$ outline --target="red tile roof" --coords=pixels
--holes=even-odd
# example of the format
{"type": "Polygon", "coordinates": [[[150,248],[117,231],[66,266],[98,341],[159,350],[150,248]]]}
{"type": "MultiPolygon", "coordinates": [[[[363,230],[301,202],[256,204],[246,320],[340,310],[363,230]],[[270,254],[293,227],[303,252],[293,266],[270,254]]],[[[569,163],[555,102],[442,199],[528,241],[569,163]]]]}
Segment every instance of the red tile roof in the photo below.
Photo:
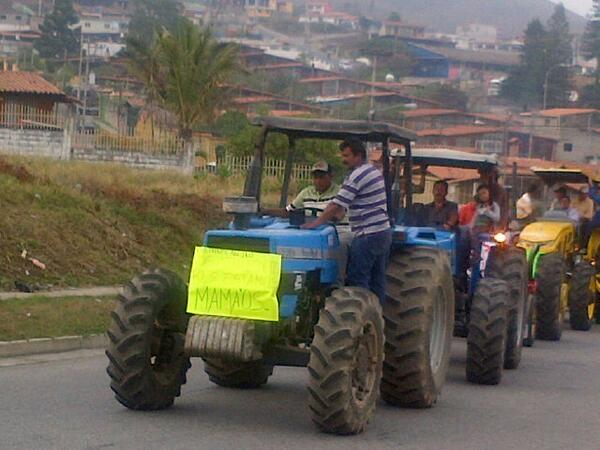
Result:
{"type": "Polygon", "coordinates": [[[485,134],[503,132],[502,128],[488,126],[466,125],[460,125],[441,129],[427,129],[418,131],[417,134],[419,137],[440,136],[444,136],[448,137],[457,136],[470,135],[485,134]]]}
{"type": "MultiPolygon", "coordinates": [[[[541,110],[533,115],[538,115],[544,117],[557,117],[555,118],[566,116],[575,115],[596,113],[600,112],[600,111],[595,109],[579,108],[556,108],[552,109],[541,110]]],[[[531,116],[532,114],[531,112],[520,114],[523,116],[531,116]]]]}
{"type": "Polygon", "coordinates": [[[0,93],[22,93],[35,94],[56,95],[65,96],[64,92],[54,85],[35,73],[31,72],[15,72],[5,71],[0,73],[0,93]]]}
{"type": "Polygon", "coordinates": [[[426,108],[417,109],[408,111],[402,111],[401,115],[407,118],[415,118],[431,116],[435,116],[455,114],[464,114],[459,111],[454,109],[442,109],[426,108]]]}

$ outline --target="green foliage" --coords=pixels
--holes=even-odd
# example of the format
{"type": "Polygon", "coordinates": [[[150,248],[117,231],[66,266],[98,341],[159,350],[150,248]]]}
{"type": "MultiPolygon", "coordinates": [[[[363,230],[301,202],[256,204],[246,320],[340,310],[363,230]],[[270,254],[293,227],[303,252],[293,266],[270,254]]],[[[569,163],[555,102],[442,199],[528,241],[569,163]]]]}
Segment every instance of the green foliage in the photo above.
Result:
{"type": "Polygon", "coordinates": [[[79,22],[74,9],[72,0],[55,0],[54,9],[45,17],[43,22],[40,26],[41,37],[34,44],[35,49],[39,52],[40,56],[53,62],[62,61],[68,55],[77,54],[79,50],[79,30],[74,30],[70,28],[79,22]]]}
{"type": "Polygon", "coordinates": [[[585,108],[589,108],[600,109],[600,83],[596,82],[594,84],[588,85],[583,88],[580,97],[580,106],[585,108]]]}
{"type": "MultiPolygon", "coordinates": [[[[375,80],[384,81],[386,75],[391,73],[398,78],[410,75],[414,64],[414,60],[404,43],[395,39],[376,37],[359,43],[357,47],[357,54],[361,56],[366,56],[373,60],[376,65],[375,80]]],[[[360,69],[356,75],[361,79],[371,79],[373,74],[373,67],[365,67],[360,69]]]]}
{"type": "Polygon", "coordinates": [[[547,107],[565,106],[568,102],[571,83],[569,69],[560,65],[569,65],[572,57],[571,36],[564,6],[560,3],[556,8],[546,27],[537,19],[529,23],[525,33],[525,42],[520,64],[512,72],[502,87],[501,95],[527,107],[531,105],[541,105],[543,100],[545,79],[548,75],[547,107]]]}
{"type": "MultiPolygon", "coordinates": [[[[302,139],[297,141],[296,146],[295,162],[311,164],[323,159],[328,161],[335,168],[341,173],[341,161],[339,157],[338,143],[334,141],[311,139],[302,139]]],[[[252,125],[245,119],[242,125],[238,131],[228,136],[229,140],[226,146],[226,150],[229,154],[237,156],[248,156],[253,154],[255,149],[255,144],[259,136],[260,128],[252,125]]],[[[288,141],[285,135],[277,133],[270,133],[268,137],[265,151],[267,156],[277,159],[285,159],[288,147],[288,141]]]]}
{"type": "Polygon", "coordinates": [[[130,47],[129,62],[131,73],[144,83],[149,100],[172,112],[177,118],[180,136],[188,139],[195,127],[212,122],[216,111],[224,105],[226,98],[222,85],[234,70],[238,69],[238,47],[232,44],[220,44],[212,36],[208,29],[200,29],[189,22],[181,22],[173,34],[164,29],[159,32],[152,46],[146,46],[144,41],[129,38],[130,47]]]}
{"type": "Polygon", "coordinates": [[[388,20],[393,21],[400,21],[401,19],[401,17],[399,13],[394,11],[395,12],[391,12],[388,17],[388,20]]]}
{"type": "Polygon", "coordinates": [[[182,10],[181,2],[174,0],[135,0],[135,12],[129,25],[128,37],[136,41],[140,41],[147,47],[151,46],[157,34],[163,29],[173,33],[184,19],[181,14],[182,10]]]}
{"type": "MultiPolygon", "coordinates": [[[[581,52],[584,57],[589,60],[595,59],[600,62],[600,0],[594,0],[592,12],[588,22],[582,39],[581,52]]],[[[600,72],[596,69],[596,84],[600,84],[599,75],[600,77],[600,72]]]]}
{"type": "Polygon", "coordinates": [[[424,88],[424,89],[420,95],[425,98],[441,103],[444,107],[456,109],[464,111],[467,107],[468,99],[468,95],[453,85],[445,84],[433,84],[424,88]]]}

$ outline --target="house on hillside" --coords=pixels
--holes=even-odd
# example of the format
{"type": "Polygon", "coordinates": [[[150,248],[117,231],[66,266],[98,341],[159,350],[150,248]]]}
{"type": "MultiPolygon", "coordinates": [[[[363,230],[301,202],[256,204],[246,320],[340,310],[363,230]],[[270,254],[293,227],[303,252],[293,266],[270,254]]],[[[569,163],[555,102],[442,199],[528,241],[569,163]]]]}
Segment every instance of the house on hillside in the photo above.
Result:
{"type": "Polygon", "coordinates": [[[445,128],[458,125],[486,125],[500,127],[509,119],[498,115],[484,114],[468,113],[453,109],[436,109],[424,108],[408,111],[402,111],[400,114],[400,125],[406,128],[417,131],[427,129],[432,129],[445,128]]]}
{"type": "Polygon", "coordinates": [[[412,24],[399,20],[384,20],[379,30],[379,35],[382,37],[406,38],[419,39],[424,38],[425,34],[425,26],[412,24]]]}
{"type": "Polygon", "coordinates": [[[521,113],[525,129],[530,129],[534,133],[554,139],[559,143],[556,153],[556,159],[561,160],[593,164],[600,164],[600,111],[595,109],[569,108],[559,108],[555,109],[549,109],[531,113],[521,113]]]}
{"type": "Polygon", "coordinates": [[[557,141],[544,136],[532,134],[525,129],[507,124],[503,126],[477,125],[458,125],[440,129],[424,129],[417,132],[419,144],[440,147],[451,147],[470,148],[480,153],[495,154],[502,156],[529,157],[554,161],[557,141]]]}
{"type": "Polygon", "coordinates": [[[66,120],[71,114],[71,105],[75,102],[60,89],[36,73],[15,71],[1,71],[0,76],[0,127],[19,128],[39,128],[62,129],[66,124],[66,120]]]}

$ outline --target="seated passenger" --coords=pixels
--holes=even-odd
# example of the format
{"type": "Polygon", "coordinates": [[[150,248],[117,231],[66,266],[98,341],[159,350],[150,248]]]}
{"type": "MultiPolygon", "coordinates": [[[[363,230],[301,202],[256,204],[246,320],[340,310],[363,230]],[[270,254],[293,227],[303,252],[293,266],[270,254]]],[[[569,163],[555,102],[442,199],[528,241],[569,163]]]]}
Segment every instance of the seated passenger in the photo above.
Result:
{"type": "Polygon", "coordinates": [[[579,222],[580,217],[579,213],[576,208],[571,207],[571,202],[570,197],[566,196],[561,198],[557,207],[552,210],[555,211],[559,211],[564,212],[569,219],[577,223],[579,222]]]}
{"type": "Polygon", "coordinates": [[[457,204],[446,199],[448,192],[448,182],[441,180],[439,180],[434,183],[433,190],[434,201],[431,203],[426,205],[424,209],[424,225],[432,227],[439,228],[450,231],[455,231],[458,223],[458,208],[457,204]]]}
{"type": "Polygon", "coordinates": [[[470,227],[472,234],[485,233],[489,233],[493,232],[494,228],[498,226],[501,218],[501,214],[499,205],[491,199],[489,186],[485,185],[480,185],[477,190],[475,209],[475,213],[472,221],[470,227]]]}
{"type": "Polygon", "coordinates": [[[324,161],[319,161],[312,166],[313,184],[303,189],[296,197],[286,208],[268,209],[263,209],[262,213],[273,216],[282,217],[288,217],[291,211],[304,208],[312,208],[322,212],[326,207],[330,201],[334,199],[339,190],[339,186],[333,182],[333,175],[330,165],[324,161]]]}

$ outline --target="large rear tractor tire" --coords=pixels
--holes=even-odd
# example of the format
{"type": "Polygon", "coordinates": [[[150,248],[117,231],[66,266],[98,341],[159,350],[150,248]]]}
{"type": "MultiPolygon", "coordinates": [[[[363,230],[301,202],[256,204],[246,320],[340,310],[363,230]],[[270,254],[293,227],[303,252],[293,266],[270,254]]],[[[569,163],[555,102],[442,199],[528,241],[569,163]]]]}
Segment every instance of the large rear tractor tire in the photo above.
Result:
{"type": "Polygon", "coordinates": [[[455,296],[450,265],[447,255],[436,249],[424,247],[414,247],[400,250],[392,254],[387,271],[387,295],[384,307],[385,329],[385,358],[381,388],[382,397],[387,403],[398,406],[421,408],[431,407],[435,403],[444,383],[449,363],[454,322],[454,310],[455,296]]]}
{"type": "Polygon", "coordinates": [[[360,433],[364,430],[375,409],[379,393],[383,359],[384,338],[382,313],[378,298],[368,290],[354,287],[347,287],[333,291],[320,312],[318,323],[314,327],[314,337],[310,350],[310,358],[308,366],[309,378],[309,405],[313,422],[324,432],[345,435],[360,433]]]}
{"type": "Polygon", "coordinates": [[[588,261],[583,261],[575,265],[572,274],[569,295],[569,309],[570,325],[573,330],[584,331],[588,331],[591,327],[595,314],[595,292],[591,288],[594,281],[595,271],[593,266],[588,261]]]}
{"type": "Polygon", "coordinates": [[[562,325],[560,316],[561,300],[561,290],[565,271],[564,262],[560,254],[556,253],[541,255],[536,276],[537,292],[535,301],[536,313],[535,315],[536,319],[535,338],[540,340],[555,341],[560,340],[562,332],[562,325]]]}
{"type": "Polygon", "coordinates": [[[180,394],[181,385],[186,382],[186,372],[191,366],[189,358],[184,355],[184,343],[188,317],[186,313],[187,288],[184,282],[176,275],[170,272],[160,270],[146,271],[125,285],[119,297],[116,309],[111,313],[112,321],[107,332],[109,341],[106,353],[109,360],[107,371],[111,379],[111,387],[118,401],[128,408],[136,410],[157,410],[169,407],[180,394]]]}
{"type": "Polygon", "coordinates": [[[527,329],[529,314],[528,287],[528,266],[525,252],[521,249],[512,247],[504,249],[496,249],[490,257],[490,266],[486,271],[486,276],[506,281],[509,288],[508,311],[508,323],[505,354],[504,359],[504,369],[518,369],[522,356],[523,340],[527,329]]]}
{"type": "Polygon", "coordinates": [[[471,304],[470,313],[469,330],[467,340],[467,351],[466,374],[467,380],[472,383],[487,385],[496,385],[501,381],[506,345],[509,288],[506,281],[490,278],[483,278],[479,283],[471,304]]]}
{"type": "Polygon", "coordinates": [[[244,363],[228,362],[213,358],[205,360],[205,370],[208,375],[210,381],[220,386],[225,387],[248,389],[252,389],[257,388],[267,383],[269,377],[273,372],[273,366],[263,364],[260,362],[252,362],[244,363]]]}

